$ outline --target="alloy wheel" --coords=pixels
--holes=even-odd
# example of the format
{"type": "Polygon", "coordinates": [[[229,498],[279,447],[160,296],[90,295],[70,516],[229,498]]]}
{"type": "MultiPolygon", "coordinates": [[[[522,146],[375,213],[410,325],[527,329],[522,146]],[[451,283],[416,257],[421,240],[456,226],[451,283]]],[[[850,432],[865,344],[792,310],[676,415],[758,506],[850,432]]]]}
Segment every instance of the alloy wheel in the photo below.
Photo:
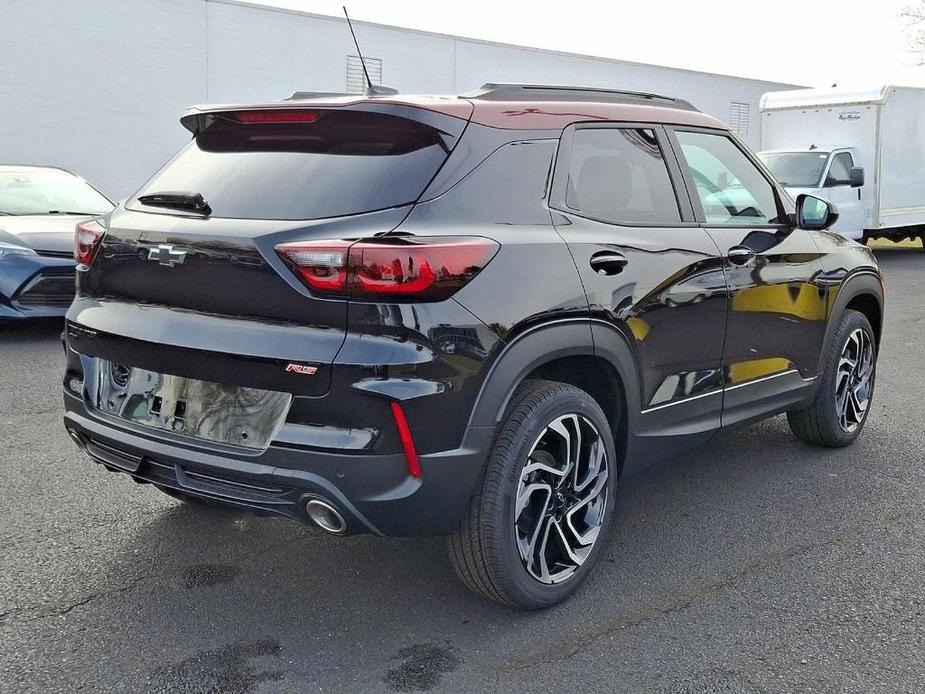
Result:
{"type": "Polygon", "coordinates": [[[869,406],[873,383],[874,365],[874,350],[871,336],[863,329],[857,328],[849,336],[838,362],[835,381],[835,406],[840,426],[846,433],[852,433],[863,423],[869,406]]]}
{"type": "Polygon", "coordinates": [[[605,445],[596,427],[586,418],[577,414],[566,414],[549,423],[534,442],[520,476],[515,502],[514,517],[516,542],[523,565],[533,578],[544,584],[560,583],[573,576],[590,555],[599,536],[607,502],[608,463],[605,445]]]}

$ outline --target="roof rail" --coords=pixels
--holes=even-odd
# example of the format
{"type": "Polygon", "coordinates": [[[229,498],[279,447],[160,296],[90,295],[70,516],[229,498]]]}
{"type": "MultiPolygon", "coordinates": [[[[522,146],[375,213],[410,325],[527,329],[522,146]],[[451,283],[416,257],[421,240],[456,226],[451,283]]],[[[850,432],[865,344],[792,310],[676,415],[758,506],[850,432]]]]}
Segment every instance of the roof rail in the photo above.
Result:
{"type": "Polygon", "coordinates": [[[684,100],[651,93],[593,87],[505,83],[486,83],[482,87],[460,96],[471,99],[502,101],[520,101],[534,99],[548,101],[583,101],[617,103],[643,103],[666,106],[685,110],[698,111],[696,107],[684,100]]]}

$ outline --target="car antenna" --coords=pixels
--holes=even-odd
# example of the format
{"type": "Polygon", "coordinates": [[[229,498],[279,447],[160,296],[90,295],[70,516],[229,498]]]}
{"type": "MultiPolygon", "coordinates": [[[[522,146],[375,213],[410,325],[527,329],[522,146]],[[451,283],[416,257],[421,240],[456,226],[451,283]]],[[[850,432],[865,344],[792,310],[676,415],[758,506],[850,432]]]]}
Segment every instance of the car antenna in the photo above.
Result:
{"type": "Polygon", "coordinates": [[[367,96],[382,96],[398,94],[398,90],[380,85],[374,85],[371,80],[368,71],[365,60],[359,46],[346,6],[342,6],[349,29],[352,36],[363,71],[367,85],[363,92],[367,96]]]}

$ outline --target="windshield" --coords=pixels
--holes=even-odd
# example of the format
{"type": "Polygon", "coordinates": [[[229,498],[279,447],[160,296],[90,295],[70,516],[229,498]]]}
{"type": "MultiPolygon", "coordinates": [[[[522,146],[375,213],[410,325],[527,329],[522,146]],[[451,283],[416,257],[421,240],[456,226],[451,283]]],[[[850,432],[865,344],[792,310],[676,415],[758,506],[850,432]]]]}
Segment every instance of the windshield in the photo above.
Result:
{"type": "Polygon", "coordinates": [[[109,212],[113,207],[112,203],[82,179],[64,171],[55,169],[15,170],[0,170],[0,215],[34,215],[72,213],[84,215],[99,215],[109,212]]]}
{"type": "Polygon", "coordinates": [[[819,187],[822,173],[830,152],[804,152],[763,153],[759,155],[776,179],[785,186],[809,188],[819,187]]]}
{"type": "Polygon", "coordinates": [[[173,199],[192,200],[200,194],[212,217],[255,219],[301,220],[350,215],[414,203],[448,155],[436,130],[410,119],[378,113],[354,111],[339,112],[318,110],[277,113],[256,111],[224,113],[214,117],[172,161],[146,184],[128,207],[134,209],[170,215],[191,205],[146,204],[172,193],[173,199]]]}

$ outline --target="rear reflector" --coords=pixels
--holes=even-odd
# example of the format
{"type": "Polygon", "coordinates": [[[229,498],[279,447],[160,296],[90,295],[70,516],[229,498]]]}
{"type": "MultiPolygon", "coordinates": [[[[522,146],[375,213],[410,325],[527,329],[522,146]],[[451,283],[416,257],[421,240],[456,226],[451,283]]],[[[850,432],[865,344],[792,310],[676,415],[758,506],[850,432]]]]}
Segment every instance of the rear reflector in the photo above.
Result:
{"type": "Polygon", "coordinates": [[[404,413],[399,403],[392,401],[391,408],[398,432],[404,454],[409,474],[413,477],[421,477],[421,470],[414,444],[404,413]]]}
{"type": "Polygon", "coordinates": [[[493,257],[499,248],[496,242],[480,237],[393,237],[386,240],[369,240],[352,243],[323,241],[286,243],[277,246],[276,250],[310,289],[326,294],[369,299],[411,299],[425,301],[446,299],[472,279],[493,257]]]}
{"type": "Polygon", "coordinates": [[[236,121],[246,124],[263,123],[313,123],[318,121],[324,113],[317,111],[293,110],[269,110],[259,111],[255,110],[253,111],[242,111],[234,112],[230,114],[236,121]]]}
{"type": "Polygon", "coordinates": [[[74,257],[77,263],[81,265],[88,266],[91,264],[105,232],[105,230],[96,220],[92,220],[77,225],[75,231],[74,257]]]}

